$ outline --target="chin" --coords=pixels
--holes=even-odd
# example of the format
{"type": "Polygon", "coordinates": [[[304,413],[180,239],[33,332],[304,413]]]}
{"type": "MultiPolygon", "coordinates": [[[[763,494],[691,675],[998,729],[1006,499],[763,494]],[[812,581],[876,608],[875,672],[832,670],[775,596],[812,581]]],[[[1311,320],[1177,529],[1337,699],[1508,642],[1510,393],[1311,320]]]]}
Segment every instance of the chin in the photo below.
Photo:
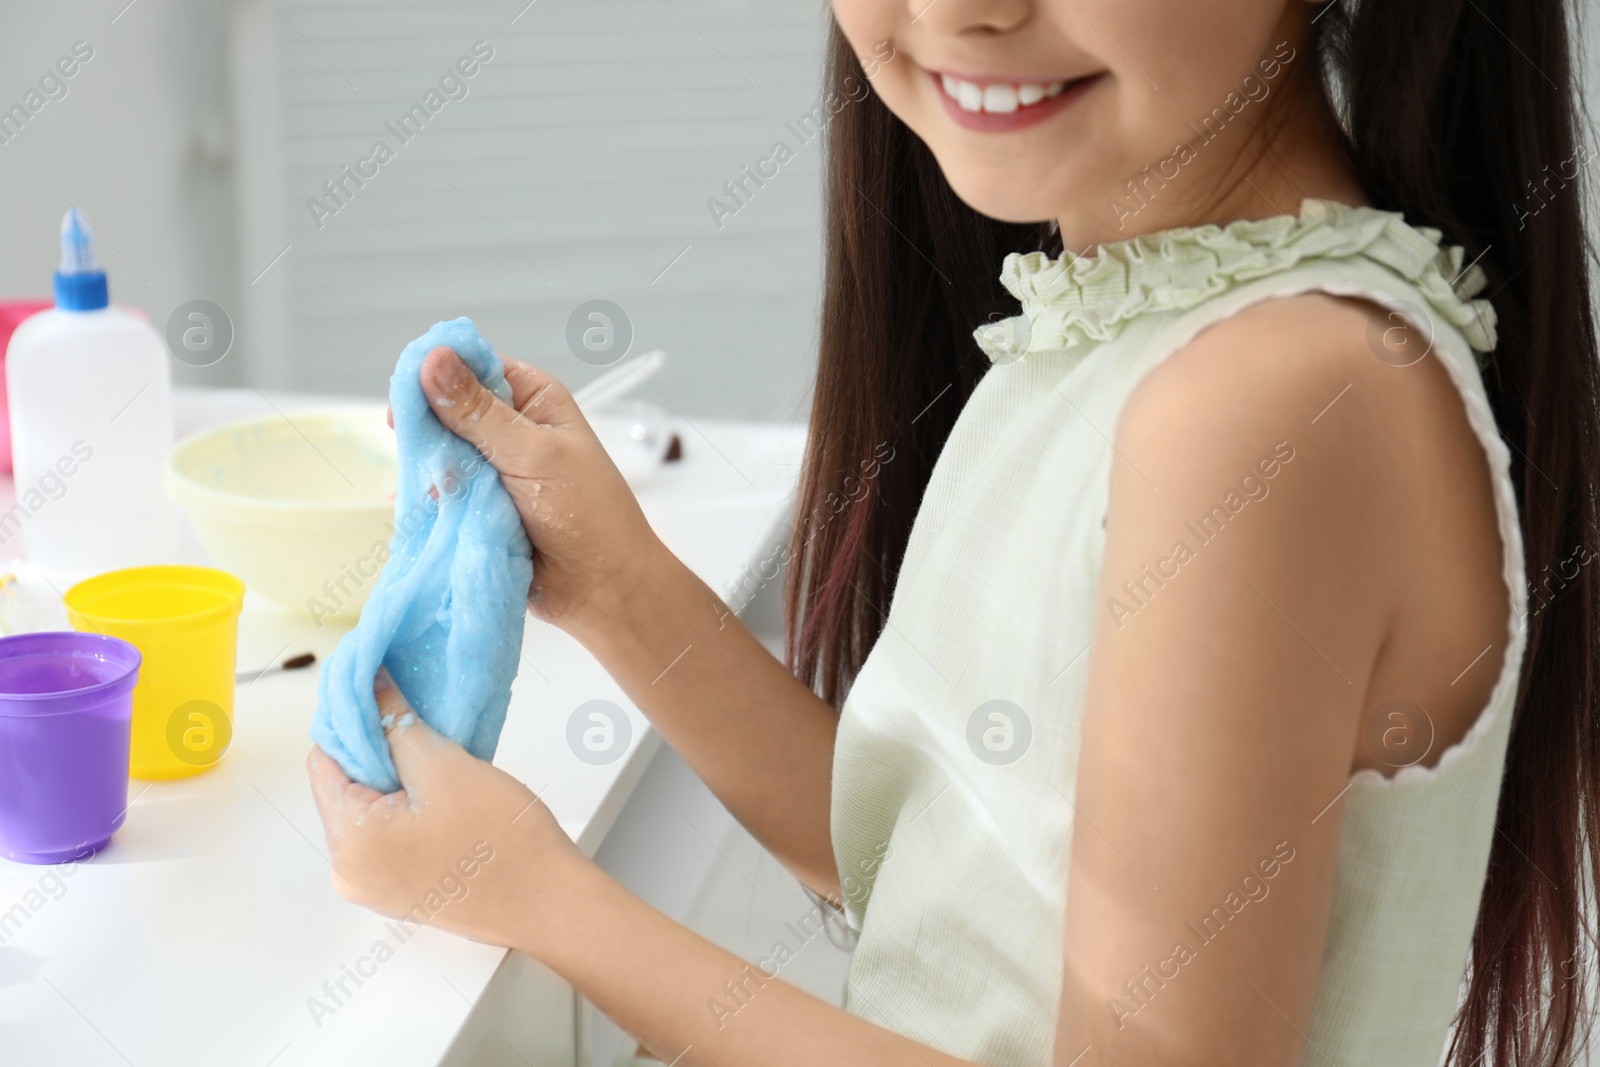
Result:
{"type": "Polygon", "coordinates": [[[981,214],[999,221],[1018,224],[1035,223],[1056,219],[1062,213],[1064,204],[1071,199],[1060,191],[1059,179],[1053,179],[1048,183],[1020,178],[1014,168],[991,167],[967,168],[947,166],[941,160],[941,166],[954,192],[967,205],[981,214]]]}

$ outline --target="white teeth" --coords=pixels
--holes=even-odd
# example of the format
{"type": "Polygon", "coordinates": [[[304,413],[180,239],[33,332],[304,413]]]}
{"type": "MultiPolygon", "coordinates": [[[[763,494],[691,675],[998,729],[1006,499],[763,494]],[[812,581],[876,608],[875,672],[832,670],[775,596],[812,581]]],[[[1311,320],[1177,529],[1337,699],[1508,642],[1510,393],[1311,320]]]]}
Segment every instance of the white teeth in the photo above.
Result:
{"type": "Polygon", "coordinates": [[[1018,92],[1009,85],[994,83],[985,87],[983,97],[984,111],[991,113],[1011,113],[1018,109],[1018,92]]]}
{"type": "Polygon", "coordinates": [[[955,100],[964,111],[1009,114],[1063,92],[1065,82],[1059,81],[1046,84],[1032,83],[991,83],[982,86],[945,74],[940,76],[940,84],[946,95],[955,100]]]}

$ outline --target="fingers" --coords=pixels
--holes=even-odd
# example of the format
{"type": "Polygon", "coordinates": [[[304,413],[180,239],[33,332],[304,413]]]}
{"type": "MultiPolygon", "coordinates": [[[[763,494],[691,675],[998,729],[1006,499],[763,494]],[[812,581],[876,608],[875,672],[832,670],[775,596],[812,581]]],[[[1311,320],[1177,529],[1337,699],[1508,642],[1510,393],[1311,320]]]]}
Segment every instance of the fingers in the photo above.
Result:
{"type": "Polygon", "coordinates": [[[505,360],[514,401],[519,401],[523,411],[506,404],[484,387],[473,372],[447,347],[438,347],[425,356],[421,369],[421,385],[436,416],[450,430],[472,444],[498,468],[504,470],[503,463],[528,455],[539,440],[534,435],[540,427],[560,427],[577,416],[566,391],[552,378],[525,365],[505,360]]]}
{"type": "Polygon", "coordinates": [[[486,457],[513,455],[526,450],[518,445],[517,438],[529,428],[529,424],[486,389],[468,367],[448,348],[442,346],[431,351],[425,358],[420,373],[422,388],[435,414],[448,429],[473,445],[486,457]]]}
{"type": "Polygon", "coordinates": [[[385,668],[380,667],[374,680],[374,693],[391,755],[404,790],[414,798],[426,790],[439,760],[455,745],[437,732],[415,713],[385,668]]]}
{"type": "Polygon", "coordinates": [[[329,847],[331,875],[335,891],[345,900],[355,902],[360,900],[359,888],[344,874],[339,865],[352,830],[362,825],[361,813],[374,811],[374,801],[380,804],[387,798],[378,791],[351,781],[337,763],[318,746],[313,745],[306,762],[314,799],[324,826],[329,847]]]}
{"type": "Polygon", "coordinates": [[[578,412],[569,392],[557,379],[534,366],[501,356],[507,381],[512,387],[512,405],[520,415],[532,421],[549,425],[563,425],[577,417],[578,412]]]}
{"type": "Polygon", "coordinates": [[[378,791],[351,781],[339,765],[318,746],[313,745],[307,760],[307,768],[314,799],[325,826],[339,806],[352,803],[360,805],[368,804],[383,797],[378,791]]]}
{"type": "Polygon", "coordinates": [[[331,810],[336,802],[337,794],[349,780],[335,762],[323,752],[320,746],[313,745],[307,759],[307,770],[315,803],[326,829],[331,810]]]}

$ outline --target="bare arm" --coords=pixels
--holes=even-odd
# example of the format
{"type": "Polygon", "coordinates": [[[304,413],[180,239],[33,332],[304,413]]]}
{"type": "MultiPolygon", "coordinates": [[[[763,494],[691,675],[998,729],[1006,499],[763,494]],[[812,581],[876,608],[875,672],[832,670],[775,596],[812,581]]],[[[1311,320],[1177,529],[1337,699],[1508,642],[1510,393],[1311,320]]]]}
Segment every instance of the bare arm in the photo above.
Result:
{"type": "Polygon", "coordinates": [[[585,903],[558,935],[526,925],[520,933],[529,949],[664,1062],[722,1067],[813,1067],[819,1063],[849,1067],[955,1067],[966,1063],[829,1005],[781,980],[781,953],[753,962],[743,961],[648,907],[598,870],[590,869],[585,903]]]}
{"type": "MultiPolygon", "coordinates": [[[[1486,521],[1471,493],[1425,488],[1443,482],[1421,442],[1445,437],[1430,413],[1462,407],[1436,366],[1402,370],[1380,362],[1365,346],[1367,310],[1313,296],[1255,308],[1206,332],[1140,385],[1120,423],[1077,786],[1056,1061],[1063,1065],[1090,1047],[1085,1063],[1155,1067],[1210,1063],[1276,1065],[1300,1062],[1323,963],[1347,785],[1353,769],[1373,763],[1365,725],[1374,707],[1402,692],[1380,668],[1395,644],[1397,613],[1430,595],[1408,550],[1422,510],[1446,527],[1467,530],[1486,521]]],[[[1434,668],[1412,659],[1398,675],[1406,686],[1432,685],[1434,668]]],[[[1439,665],[1437,684],[1446,684],[1457,667],[1439,665]]],[[[1434,617],[1427,630],[1445,632],[1450,624],[1434,617]]]]}
{"type": "Polygon", "coordinates": [[[835,713],[798,681],[751,635],[716,595],[660,543],[627,486],[563,386],[538,369],[505,359],[513,394],[511,407],[491,395],[447,348],[430,353],[421,370],[424,389],[442,423],[473,444],[495,466],[521,514],[535,551],[535,584],[529,602],[536,614],[572,634],[589,649],[738,820],[803,882],[827,896],[838,893],[828,823],[835,713]]]}
{"type": "Polygon", "coordinates": [[[657,564],[645,570],[623,606],[604,622],[583,624],[572,629],[736,818],[806,886],[837,900],[838,879],[829,826],[831,767],[838,715],[773,657],[703,582],[663,548],[657,564]]]}

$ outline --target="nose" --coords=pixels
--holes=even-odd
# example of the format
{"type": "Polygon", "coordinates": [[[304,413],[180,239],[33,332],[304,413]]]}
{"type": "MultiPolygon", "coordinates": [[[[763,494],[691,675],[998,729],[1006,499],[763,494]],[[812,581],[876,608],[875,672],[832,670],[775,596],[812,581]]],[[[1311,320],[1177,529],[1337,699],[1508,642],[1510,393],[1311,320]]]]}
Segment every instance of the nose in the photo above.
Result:
{"type": "Polygon", "coordinates": [[[1033,14],[1035,0],[906,0],[913,23],[922,23],[932,32],[962,35],[994,35],[1014,32],[1026,24],[1033,14]]]}

